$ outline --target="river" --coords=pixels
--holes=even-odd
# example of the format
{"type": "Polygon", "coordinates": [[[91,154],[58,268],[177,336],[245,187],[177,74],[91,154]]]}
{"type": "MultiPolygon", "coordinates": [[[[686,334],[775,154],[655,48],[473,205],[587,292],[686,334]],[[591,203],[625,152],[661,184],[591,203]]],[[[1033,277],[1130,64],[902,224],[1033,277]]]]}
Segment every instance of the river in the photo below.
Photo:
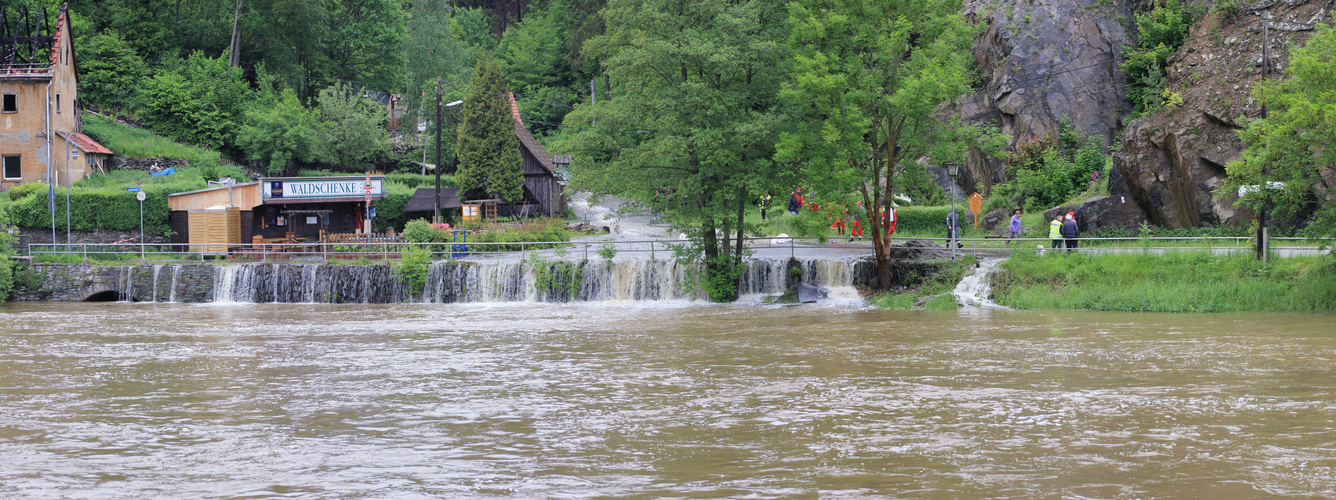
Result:
{"type": "Polygon", "coordinates": [[[13,303],[0,306],[0,496],[27,498],[587,498],[591,497],[904,498],[1227,498],[1336,496],[1336,315],[1164,315],[962,309],[956,312],[882,311],[841,304],[791,306],[715,305],[686,302],[607,302],[576,304],[497,303],[432,305],[13,303]]]}

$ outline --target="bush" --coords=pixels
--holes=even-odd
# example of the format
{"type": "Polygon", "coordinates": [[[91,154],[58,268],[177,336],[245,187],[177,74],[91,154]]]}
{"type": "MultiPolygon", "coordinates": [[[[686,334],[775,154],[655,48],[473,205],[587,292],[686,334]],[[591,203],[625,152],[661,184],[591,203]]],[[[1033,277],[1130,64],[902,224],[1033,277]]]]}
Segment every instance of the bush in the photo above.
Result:
{"type": "MultiPolygon", "coordinates": [[[[901,233],[923,235],[937,235],[943,237],[947,234],[946,225],[947,215],[952,211],[952,207],[948,205],[937,207],[926,207],[918,206],[897,208],[896,235],[901,233]]],[[[957,206],[957,210],[963,230],[967,218],[967,210],[957,206]]]]}
{"type": "Polygon", "coordinates": [[[410,295],[420,295],[425,286],[430,265],[431,252],[426,249],[414,247],[407,247],[401,253],[401,261],[393,265],[394,276],[401,282],[409,286],[410,295]]]}
{"type": "Polygon", "coordinates": [[[1236,0],[1217,0],[1211,7],[1210,12],[1217,16],[1217,22],[1216,26],[1217,30],[1234,24],[1242,14],[1242,9],[1236,0]]]}
{"type": "Polygon", "coordinates": [[[7,192],[10,200],[15,201],[21,200],[31,195],[39,193],[45,193],[48,188],[47,184],[40,182],[34,182],[13,187],[7,192]]]}
{"type": "MultiPolygon", "coordinates": [[[[121,188],[81,188],[76,186],[70,194],[70,223],[73,229],[83,231],[103,229],[138,232],[140,225],[140,206],[134,195],[121,188]]],[[[145,232],[162,234],[170,230],[167,196],[178,190],[156,186],[145,186],[146,200],[143,204],[143,219],[145,232]]],[[[32,228],[51,228],[51,215],[45,196],[30,196],[8,206],[8,216],[15,225],[32,228]]],[[[65,229],[65,187],[56,190],[56,229],[65,229]]]]}
{"type": "MultiPolygon", "coordinates": [[[[565,242],[570,240],[570,233],[565,230],[564,222],[555,218],[514,227],[498,227],[485,231],[469,234],[469,243],[504,243],[565,242]]],[[[553,247],[557,245],[491,245],[478,248],[489,251],[508,250],[524,250],[536,248],[553,247]]]]}
{"type": "Polygon", "coordinates": [[[1157,110],[1162,103],[1168,57],[1180,47],[1187,37],[1191,26],[1202,13],[1190,2],[1180,2],[1176,0],[1167,0],[1163,6],[1158,6],[1149,13],[1135,15],[1139,35],[1136,48],[1128,48],[1125,52],[1127,59],[1119,66],[1133,83],[1127,90],[1128,97],[1133,103],[1137,115],[1157,110]]]}

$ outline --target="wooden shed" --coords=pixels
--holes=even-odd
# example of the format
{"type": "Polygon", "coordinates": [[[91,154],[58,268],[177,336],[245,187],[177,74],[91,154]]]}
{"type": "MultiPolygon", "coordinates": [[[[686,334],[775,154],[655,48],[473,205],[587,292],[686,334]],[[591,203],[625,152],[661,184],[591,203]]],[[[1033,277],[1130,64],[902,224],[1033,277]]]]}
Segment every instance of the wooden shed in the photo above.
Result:
{"type": "Polygon", "coordinates": [[[191,251],[209,254],[228,254],[232,248],[242,245],[241,212],[238,207],[213,207],[215,208],[188,210],[189,242],[191,251]]]}
{"type": "Polygon", "coordinates": [[[229,186],[221,186],[195,191],[171,194],[168,199],[170,223],[175,234],[171,237],[171,244],[189,244],[193,247],[196,242],[191,225],[192,212],[226,206],[236,207],[241,213],[239,230],[243,241],[248,241],[252,232],[251,223],[253,210],[262,203],[259,181],[229,186]]]}

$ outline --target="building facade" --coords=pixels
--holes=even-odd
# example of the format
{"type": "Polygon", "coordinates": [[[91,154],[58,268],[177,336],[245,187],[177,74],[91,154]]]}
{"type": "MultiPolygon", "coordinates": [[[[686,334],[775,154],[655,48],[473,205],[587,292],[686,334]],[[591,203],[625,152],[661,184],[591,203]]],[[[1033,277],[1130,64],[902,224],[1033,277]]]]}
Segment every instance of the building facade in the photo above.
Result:
{"type": "Polygon", "coordinates": [[[0,169],[0,190],[31,182],[52,182],[65,186],[82,179],[105,162],[112,152],[82,133],[81,106],[77,94],[78,82],[77,67],[67,8],[62,6],[52,32],[46,35],[30,35],[41,32],[34,26],[46,26],[43,11],[32,16],[20,9],[12,32],[7,25],[0,29],[0,169]]]}

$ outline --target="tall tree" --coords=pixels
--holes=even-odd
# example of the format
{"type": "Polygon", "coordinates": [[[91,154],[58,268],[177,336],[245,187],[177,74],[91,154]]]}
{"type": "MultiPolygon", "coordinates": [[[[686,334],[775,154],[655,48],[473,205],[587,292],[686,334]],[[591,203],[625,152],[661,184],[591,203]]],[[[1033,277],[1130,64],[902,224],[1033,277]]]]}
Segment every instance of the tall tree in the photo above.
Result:
{"type": "Polygon", "coordinates": [[[967,139],[976,133],[934,115],[939,106],[963,94],[968,88],[973,29],[962,17],[960,0],[893,0],[873,2],[862,0],[802,0],[789,4],[791,44],[795,52],[793,81],[781,92],[798,117],[796,130],[781,134],[777,160],[805,162],[807,179],[819,193],[857,193],[868,213],[881,287],[890,283],[890,236],[878,220],[880,211],[890,211],[898,180],[910,169],[924,169],[917,161],[925,156],[935,162],[963,160],[967,139]]]}
{"type": "Polygon", "coordinates": [[[409,84],[403,103],[406,113],[404,124],[415,128],[419,117],[434,116],[434,88],[437,77],[454,82],[473,62],[473,56],[469,48],[451,31],[452,9],[449,0],[415,0],[408,8],[407,32],[404,39],[406,72],[409,84]]]}
{"type": "Polygon", "coordinates": [[[554,0],[545,7],[529,14],[523,21],[512,25],[506,30],[498,51],[504,71],[517,93],[530,99],[519,103],[529,129],[536,132],[544,132],[554,129],[569,109],[554,104],[570,106],[576,99],[576,94],[569,87],[575,83],[576,73],[564,57],[566,50],[566,27],[573,23],[565,0],[554,0]],[[539,104],[533,100],[552,104],[539,104]]]}
{"type": "Polygon", "coordinates": [[[569,146],[580,160],[572,169],[576,187],[616,195],[651,205],[691,238],[696,248],[688,255],[702,265],[701,283],[713,301],[736,299],[746,232],[745,211],[760,192],[786,179],[784,165],[773,162],[773,130],[779,126],[774,104],[788,54],[784,42],[783,12],[772,2],[761,0],[611,0],[602,12],[609,32],[590,40],[586,46],[590,53],[602,60],[620,95],[592,106],[578,106],[563,122],[573,131],[569,146]]]}
{"type": "Polygon", "coordinates": [[[259,95],[248,107],[245,113],[245,120],[238,132],[237,142],[250,160],[262,160],[271,176],[284,173],[289,159],[308,163],[316,158],[326,124],[321,121],[319,113],[302,105],[292,89],[280,86],[276,88],[274,78],[268,75],[262,65],[259,69],[259,95]]]}
{"type": "Polygon", "coordinates": [[[388,114],[386,109],[363,97],[365,90],[357,90],[343,82],[321,90],[318,98],[320,113],[325,122],[322,146],[324,160],[338,165],[345,171],[354,170],[381,155],[386,148],[385,140],[388,136],[388,114]]]}
{"type": "Polygon", "coordinates": [[[80,98],[88,103],[92,108],[110,112],[126,113],[134,101],[141,81],[148,73],[148,67],[130,45],[114,30],[109,29],[85,40],[79,46],[80,98]]]}
{"type": "Polygon", "coordinates": [[[522,199],[523,171],[518,139],[515,134],[516,121],[513,117],[508,93],[509,87],[497,61],[491,58],[482,58],[475,66],[468,96],[465,100],[457,147],[459,166],[456,178],[462,192],[469,196],[489,195],[498,197],[507,202],[516,202],[522,199]]]}
{"type": "Polygon", "coordinates": [[[1227,166],[1228,177],[1226,188],[1233,191],[1246,186],[1237,204],[1261,212],[1271,205],[1281,216],[1298,214],[1311,210],[1313,214],[1306,231],[1309,237],[1336,241],[1336,100],[1336,29],[1329,25],[1320,27],[1304,46],[1294,50],[1286,72],[1290,78],[1266,81],[1255,87],[1253,94],[1269,112],[1269,117],[1249,121],[1239,135],[1246,147],[1241,159],[1227,166]]]}

